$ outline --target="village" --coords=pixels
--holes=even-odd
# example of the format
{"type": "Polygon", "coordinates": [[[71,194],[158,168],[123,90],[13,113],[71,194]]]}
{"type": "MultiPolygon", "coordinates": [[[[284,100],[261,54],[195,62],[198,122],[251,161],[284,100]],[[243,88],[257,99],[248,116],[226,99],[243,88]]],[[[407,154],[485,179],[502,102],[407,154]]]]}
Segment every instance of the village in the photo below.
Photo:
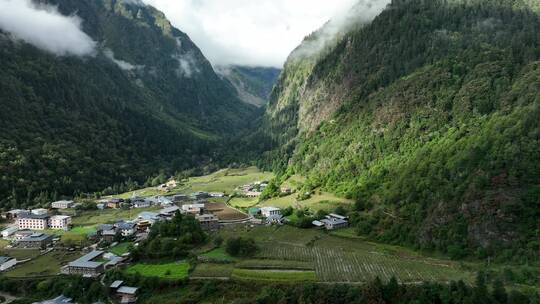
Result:
{"type": "MultiPolygon", "coordinates": [[[[7,211],[2,216],[7,224],[0,233],[6,244],[2,252],[7,254],[0,257],[0,272],[23,267],[32,260],[58,249],[72,251],[73,259],[61,264],[59,271],[55,274],[78,275],[90,278],[98,278],[110,269],[127,267],[130,263],[129,246],[136,246],[147,238],[151,227],[157,222],[171,220],[177,213],[192,216],[200,223],[201,228],[211,234],[217,232],[225,227],[249,227],[283,225],[289,224],[291,212],[275,206],[252,206],[248,208],[238,208],[227,204],[231,199],[241,197],[257,199],[267,185],[268,181],[255,181],[237,186],[229,193],[224,192],[196,191],[189,193],[177,193],[178,184],[174,179],[155,188],[155,192],[161,195],[141,196],[133,195],[129,198],[110,197],[96,200],[91,204],[86,203],[82,211],[82,203],[71,200],[52,201],[47,208],[39,208],[27,210],[17,209],[7,211]],[[96,214],[96,222],[89,228],[78,221],[88,213],[96,214]],[[15,252],[28,251],[40,251],[37,256],[27,258],[23,257],[9,256],[10,249],[15,252]],[[71,242],[67,240],[69,233],[79,233],[83,234],[79,242],[71,242]],[[99,214],[106,214],[118,211],[119,217],[112,220],[104,215],[101,223],[99,214]]],[[[348,219],[345,215],[329,213],[312,221],[311,225],[312,229],[334,230],[348,227],[348,219]]],[[[113,298],[122,303],[136,303],[138,288],[134,286],[127,286],[121,281],[116,281],[109,286],[113,298]]],[[[62,296],[42,303],[73,303],[67,298],[62,296]]],[[[286,195],[293,194],[289,188],[285,188],[281,190],[286,195]]]]}

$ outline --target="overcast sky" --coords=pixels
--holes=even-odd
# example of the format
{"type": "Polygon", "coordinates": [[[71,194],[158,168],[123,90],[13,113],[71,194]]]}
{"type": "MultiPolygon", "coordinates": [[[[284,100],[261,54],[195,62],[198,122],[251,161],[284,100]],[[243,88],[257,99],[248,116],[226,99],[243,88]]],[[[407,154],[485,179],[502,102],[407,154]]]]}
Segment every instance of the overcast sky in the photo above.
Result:
{"type": "Polygon", "coordinates": [[[214,65],[223,65],[234,64],[281,67],[292,50],[299,45],[304,37],[319,28],[333,16],[343,13],[354,4],[357,0],[143,0],[165,13],[174,26],[187,33],[214,65]]]}

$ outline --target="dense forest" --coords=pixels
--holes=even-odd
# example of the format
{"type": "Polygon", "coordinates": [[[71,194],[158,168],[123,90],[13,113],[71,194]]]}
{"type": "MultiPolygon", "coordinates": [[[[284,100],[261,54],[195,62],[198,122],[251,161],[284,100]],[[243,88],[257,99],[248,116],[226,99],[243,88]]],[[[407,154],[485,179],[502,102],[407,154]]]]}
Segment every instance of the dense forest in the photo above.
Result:
{"type": "Polygon", "coordinates": [[[212,67],[188,36],[173,27],[161,12],[134,1],[101,0],[85,1],[47,0],[42,2],[56,6],[63,15],[76,15],[82,19],[82,29],[98,43],[95,55],[86,57],[60,56],[43,51],[0,32],[0,144],[0,208],[22,207],[45,203],[66,196],[71,197],[80,193],[100,191],[109,186],[131,180],[141,184],[161,169],[167,169],[168,174],[213,161],[213,149],[222,145],[224,138],[229,138],[249,126],[252,117],[257,114],[256,108],[241,102],[234,87],[215,73],[212,67]]]}
{"type": "MultiPolygon", "coordinates": [[[[400,285],[395,278],[386,283],[376,280],[361,286],[301,284],[264,284],[249,282],[227,282],[215,281],[197,282],[169,281],[137,276],[126,277],[122,272],[114,271],[107,274],[106,283],[120,279],[133,286],[140,286],[142,291],[137,302],[144,303],[182,304],[193,303],[273,304],[279,303],[288,304],[300,303],[311,304],[456,304],[535,304],[540,302],[540,295],[533,291],[508,290],[500,280],[489,281],[482,273],[478,277],[475,284],[471,286],[461,281],[447,284],[433,283],[425,283],[413,285],[400,285]]],[[[103,288],[99,282],[88,279],[68,277],[53,279],[17,281],[4,278],[0,279],[0,290],[25,297],[11,303],[20,304],[28,304],[41,299],[49,299],[63,293],[83,304],[105,299],[108,293],[107,288],[103,288]]]]}
{"type": "Polygon", "coordinates": [[[370,23],[358,21],[314,55],[303,51],[320,33],[313,33],[290,57],[275,89],[256,140],[257,147],[269,150],[260,158],[259,165],[285,175],[300,174],[309,177],[305,191],[321,188],[357,200],[351,216],[359,234],[381,241],[445,252],[456,258],[472,255],[482,258],[492,256],[523,263],[539,259],[540,213],[540,154],[538,150],[540,135],[538,123],[540,116],[538,85],[540,74],[540,18],[535,8],[525,1],[395,1],[370,23]]]}

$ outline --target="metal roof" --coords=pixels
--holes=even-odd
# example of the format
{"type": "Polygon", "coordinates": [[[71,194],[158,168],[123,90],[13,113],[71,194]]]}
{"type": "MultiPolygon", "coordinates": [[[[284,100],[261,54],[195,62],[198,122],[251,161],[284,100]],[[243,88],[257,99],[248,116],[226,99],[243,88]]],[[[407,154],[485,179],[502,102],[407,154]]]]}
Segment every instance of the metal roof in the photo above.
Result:
{"type": "Polygon", "coordinates": [[[5,256],[0,256],[0,265],[5,263],[13,259],[13,258],[5,256]]]}
{"type": "Polygon", "coordinates": [[[115,289],[120,287],[124,282],[120,280],[116,280],[118,281],[114,281],[110,286],[110,288],[115,288],[115,289]]]}
{"type": "Polygon", "coordinates": [[[330,219],[324,219],[320,221],[326,224],[336,225],[343,224],[348,224],[348,221],[340,219],[334,218],[330,219]]]}
{"type": "Polygon", "coordinates": [[[124,287],[120,287],[117,291],[117,293],[121,293],[126,294],[135,295],[138,289],[139,288],[134,287],[122,286],[124,287]]]}
{"type": "Polygon", "coordinates": [[[36,302],[32,304],[69,304],[73,303],[71,298],[68,298],[62,295],[56,298],[49,300],[40,302],[36,302]]]}
{"type": "Polygon", "coordinates": [[[313,225],[319,227],[324,226],[324,223],[320,221],[316,220],[315,219],[312,223],[313,225]]]}
{"type": "Polygon", "coordinates": [[[49,218],[49,215],[45,214],[36,214],[30,213],[26,214],[26,213],[22,215],[21,214],[20,219],[42,219],[44,220],[49,218]]]}
{"type": "Polygon", "coordinates": [[[97,250],[91,252],[68,264],[71,267],[95,268],[97,268],[103,264],[105,263],[103,262],[94,262],[91,260],[95,259],[100,256],[105,252],[101,251],[97,251],[97,250]]]}
{"type": "Polygon", "coordinates": [[[22,239],[21,242],[40,242],[48,239],[54,237],[51,235],[49,235],[41,233],[35,233],[22,239]]]}

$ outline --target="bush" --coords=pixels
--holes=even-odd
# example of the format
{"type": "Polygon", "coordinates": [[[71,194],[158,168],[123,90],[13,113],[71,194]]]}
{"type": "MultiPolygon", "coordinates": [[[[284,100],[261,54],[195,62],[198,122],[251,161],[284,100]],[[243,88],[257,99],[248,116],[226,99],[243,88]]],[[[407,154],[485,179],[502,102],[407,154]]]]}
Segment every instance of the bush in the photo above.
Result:
{"type": "Polygon", "coordinates": [[[245,238],[239,237],[237,238],[231,238],[227,240],[226,247],[226,252],[230,255],[236,257],[247,257],[252,256],[256,253],[258,249],[256,245],[254,240],[250,238],[245,238]]]}

